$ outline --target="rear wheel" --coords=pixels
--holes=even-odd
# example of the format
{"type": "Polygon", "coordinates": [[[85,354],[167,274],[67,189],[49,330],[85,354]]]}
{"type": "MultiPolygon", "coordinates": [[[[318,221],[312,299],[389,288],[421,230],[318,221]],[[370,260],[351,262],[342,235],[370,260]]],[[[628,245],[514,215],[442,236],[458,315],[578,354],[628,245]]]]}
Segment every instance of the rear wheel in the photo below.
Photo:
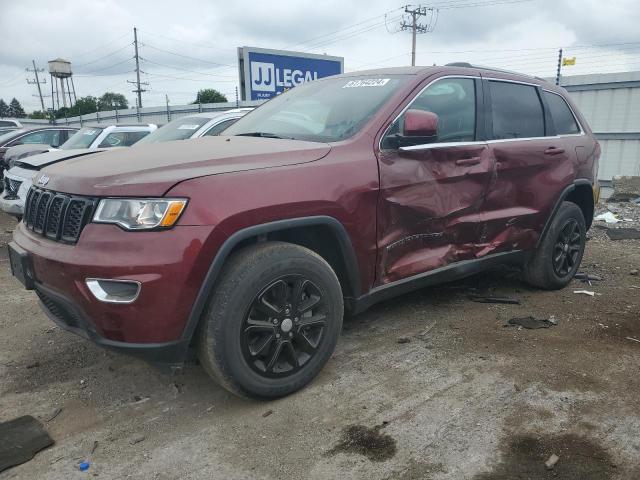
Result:
{"type": "Polygon", "coordinates": [[[546,289],[559,289],[565,287],[571,280],[579,268],[583,256],[586,240],[586,225],[582,211],[576,204],[569,202],[563,202],[551,223],[550,227],[539,246],[534,252],[532,257],[524,269],[524,277],[527,282],[536,287],[546,289]]]}
{"type": "Polygon", "coordinates": [[[263,398],[281,397],[300,389],[315,377],[329,359],[334,349],[342,326],[343,310],[343,298],[337,277],[327,262],[311,250],[295,245],[277,242],[271,242],[242,249],[234,255],[224,269],[212,295],[199,332],[198,347],[200,360],[207,372],[224,387],[239,395],[263,398]]]}

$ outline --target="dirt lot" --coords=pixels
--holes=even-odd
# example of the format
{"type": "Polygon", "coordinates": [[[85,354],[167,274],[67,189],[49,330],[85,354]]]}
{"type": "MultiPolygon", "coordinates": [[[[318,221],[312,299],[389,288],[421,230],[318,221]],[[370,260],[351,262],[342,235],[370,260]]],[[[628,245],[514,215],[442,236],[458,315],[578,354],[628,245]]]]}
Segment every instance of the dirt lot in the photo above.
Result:
{"type": "MultiPolygon", "coordinates": [[[[0,306],[0,422],[28,413],[42,419],[56,443],[24,465],[0,473],[0,479],[69,479],[90,477],[147,479],[326,478],[491,480],[506,479],[640,479],[640,343],[629,339],[640,339],[640,277],[629,274],[640,267],[640,240],[610,241],[600,228],[591,229],[583,270],[605,278],[591,286],[575,281],[562,292],[541,292],[526,287],[513,272],[500,270],[441,287],[427,289],[381,304],[347,321],[337,351],[318,379],[302,392],[274,402],[241,401],[210,382],[199,366],[188,366],[182,374],[165,374],[140,361],[108,352],[55,327],[41,312],[33,293],[24,291],[10,275],[5,249],[1,250],[0,284],[4,292],[0,306]],[[526,316],[557,319],[559,325],[537,331],[503,326],[509,318],[526,316]],[[521,305],[481,304],[469,300],[470,293],[517,297],[521,305]],[[543,463],[553,452],[560,457],[555,469],[547,472],[543,463]],[[88,472],[80,472],[77,466],[82,459],[92,463],[88,472]],[[572,293],[580,288],[597,292],[593,297],[572,293]]],[[[0,242],[6,244],[15,223],[0,216],[0,242]]]]}

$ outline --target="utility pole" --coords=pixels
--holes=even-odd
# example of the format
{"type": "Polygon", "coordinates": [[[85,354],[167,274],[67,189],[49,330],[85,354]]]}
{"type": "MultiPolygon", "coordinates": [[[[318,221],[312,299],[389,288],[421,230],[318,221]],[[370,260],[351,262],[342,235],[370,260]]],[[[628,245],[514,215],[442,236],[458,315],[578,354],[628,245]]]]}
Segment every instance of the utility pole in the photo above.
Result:
{"type": "Polygon", "coordinates": [[[134,27],[134,47],[135,53],[136,75],[136,81],[126,81],[129,83],[134,84],[138,87],[132,91],[137,94],[137,104],[138,108],[142,108],[142,98],[141,93],[147,91],[141,88],[141,85],[148,85],[148,83],[140,81],[140,69],[138,47],[137,33],[137,29],[138,28],[134,27]]]}
{"type": "Polygon", "coordinates": [[[44,69],[39,69],[36,67],[35,60],[32,60],[33,69],[26,68],[26,71],[34,73],[36,79],[27,79],[27,84],[37,84],[38,92],[42,108],[43,114],[46,110],[44,104],[43,96],[41,88],[41,84],[46,84],[46,77],[40,82],[38,74],[44,72],[44,69]]]}
{"type": "Polygon", "coordinates": [[[405,14],[399,28],[404,31],[411,30],[412,34],[412,60],[411,65],[415,67],[416,47],[416,37],[418,33],[428,33],[433,31],[436,27],[438,15],[438,9],[431,7],[418,6],[410,10],[409,6],[405,6],[405,14]],[[418,23],[419,17],[427,17],[427,23],[418,23]]]}
{"type": "Polygon", "coordinates": [[[556,80],[555,84],[560,86],[561,71],[563,55],[563,49],[561,48],[560,47],[559,51],[557,69],[556,80]]]}

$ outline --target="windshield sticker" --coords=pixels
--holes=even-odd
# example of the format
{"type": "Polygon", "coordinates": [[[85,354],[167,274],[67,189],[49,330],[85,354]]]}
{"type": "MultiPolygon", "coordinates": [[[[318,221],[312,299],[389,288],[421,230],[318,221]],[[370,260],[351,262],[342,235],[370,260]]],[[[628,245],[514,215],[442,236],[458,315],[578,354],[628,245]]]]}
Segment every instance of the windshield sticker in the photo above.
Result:
{"type": "Polygon", "coordinates": [[[347,88],[368,87],[382,87],[386,85],[390,80],[389,78],[379,78],[377,79],[369,79],[353,80],[346,83],[342,88],[347,88]]]}
{"type": "Polygon", "coordinates": [[[95,135],[97,131],[95,130],[88,130],[83,133],[85,135],[95,135]]]}
{"type": "Polygon", "coordinates": [[[195,124],[183,124],[178,127],[179,130],[196,130],[199,126],[195,124]]]}

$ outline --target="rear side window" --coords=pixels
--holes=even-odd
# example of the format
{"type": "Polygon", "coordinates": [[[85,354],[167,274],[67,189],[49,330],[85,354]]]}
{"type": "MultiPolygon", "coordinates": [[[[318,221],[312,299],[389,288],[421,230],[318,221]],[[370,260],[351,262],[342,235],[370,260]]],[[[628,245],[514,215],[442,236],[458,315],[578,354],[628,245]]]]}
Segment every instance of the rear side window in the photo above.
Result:
{"type": "Polygon", "coordinates": [[[128,132],[121,131],[117,132],[113,132],[107,135],[107,136],[101,143],[98,147],[99,148],[127,147],[132,145],[142,138],[149,134],[149,131],[132,132],[128,132]]]}
{"type": "Polygon", "coordinates": [[[231,125],[237,121],[237,119],[231,119],[221,122],[214,126],[205,133],[204,136],[217,136],[219,135],[226,129],[231,125]]]}
{"type": "Polygon", "coordinates": [[[493,139],[504,139],[541,137],[545,136],[544,125],[544,115],[541,102],[535,87],[515,83],[495,81],[490,81],[493,128],[493,139]]]}
{"type": "Polygon", "coordinates": [[[560,95],[545,91],[543,94],[549,108],[557,134],[560,135],[575,134],[580,133],[580,129],[574,116],[566,102],[560,95]]]}

